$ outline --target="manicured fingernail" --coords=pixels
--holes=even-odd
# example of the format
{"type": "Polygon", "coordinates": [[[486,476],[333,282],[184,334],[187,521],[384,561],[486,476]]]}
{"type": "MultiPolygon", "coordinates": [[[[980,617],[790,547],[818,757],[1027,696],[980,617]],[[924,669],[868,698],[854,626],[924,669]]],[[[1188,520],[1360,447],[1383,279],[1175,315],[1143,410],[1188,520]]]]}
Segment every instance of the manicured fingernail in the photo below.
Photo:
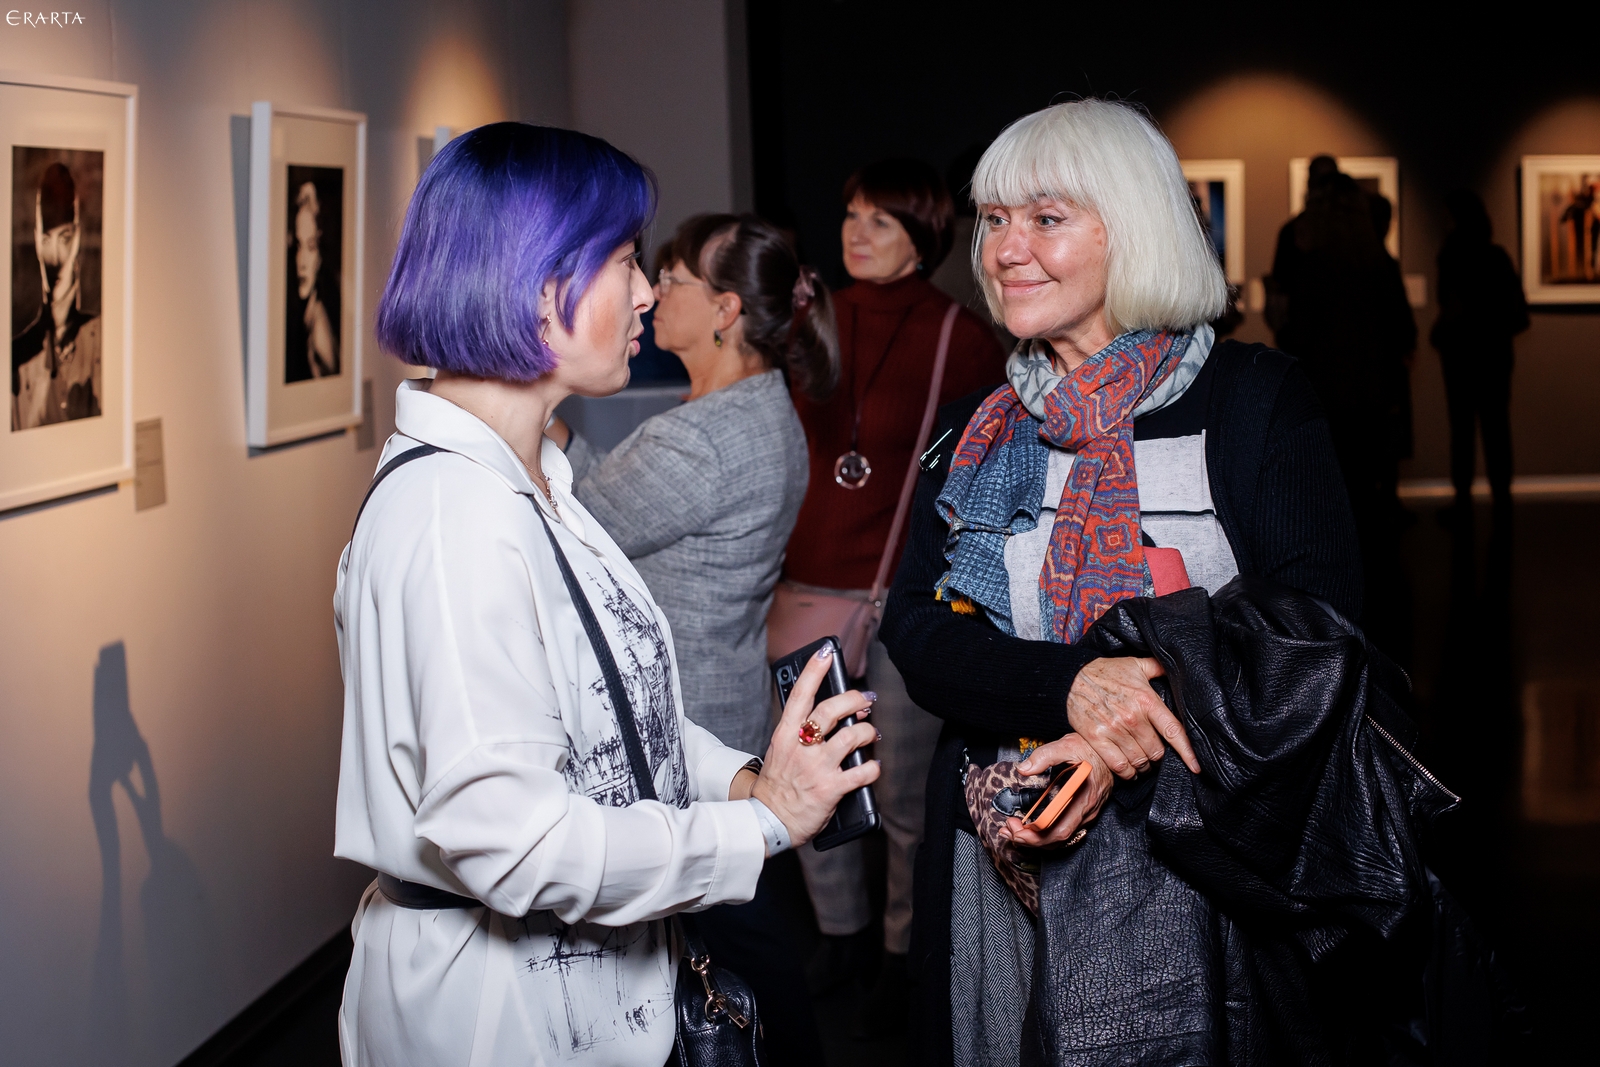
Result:
{"type": "Polygon", "coordinates": [[[882,736],[881,731],[875,731],[875,740],[882,741],[882,736]]]}
{"type": "Polygon", "coordinates": [[[863,718],[871,714],[872,709],[872,705],[867,706],[854,714],[858,721],[863,718]]]}
{"type": "Polygon", "coordinates": [[[878,698],[878,696],[873,690],[861,691],[861,696],[870,703],[875,703],[878,698]]]}
{"type": "Polygon", "coordinates": [[[831,658],[833,651],[831,645],[823,645],[815,654],[815,658],[819,660],[825,660],[831,658]]]}

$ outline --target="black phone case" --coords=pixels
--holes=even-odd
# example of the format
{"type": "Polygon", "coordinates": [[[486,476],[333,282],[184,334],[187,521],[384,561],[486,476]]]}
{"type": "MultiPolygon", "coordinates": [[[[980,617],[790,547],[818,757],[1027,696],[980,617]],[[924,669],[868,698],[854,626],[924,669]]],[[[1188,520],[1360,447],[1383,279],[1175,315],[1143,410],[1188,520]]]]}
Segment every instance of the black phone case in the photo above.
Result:
{"type": "MultiPolygon", "coordinates": [[[[811,843],[816,850],[825,851],[860,837],[880,827],[881,821],[870,786],[864,786],[843,797],[829,821],[811,843]]],[[[816,702],[848,691],[838,638],[830,636],[817,641],[774,662],[771,667],[781,706],[786,703],[794,684],[807,663],[824,644],[831,644],[834,651],[828,674],[817,691],[816,702]]],[[[841,766],[845,768],[859,766],[865,759],[862,750],[858,749],[848,755],[841,766]]],[[[856,723],[856,716],[842,718],[836,730],[856,723]]]]}

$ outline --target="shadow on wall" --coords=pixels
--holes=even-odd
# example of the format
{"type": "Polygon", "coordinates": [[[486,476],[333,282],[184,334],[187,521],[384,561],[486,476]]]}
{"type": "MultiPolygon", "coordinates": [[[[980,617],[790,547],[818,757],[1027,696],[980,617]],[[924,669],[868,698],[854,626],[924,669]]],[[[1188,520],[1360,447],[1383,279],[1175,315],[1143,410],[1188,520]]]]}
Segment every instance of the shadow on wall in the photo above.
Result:
{"type": "Polygon", "coordinates": [[[204,1007],[215,995],[214,929],[196,868],[184,852],[163,834],[160,793],[151,754],[131,713],[125,645],[120,641],[102,647],[93,675],[93,743],[89,774],[89,801],[101,858],[103,885],[90,999],[89,1062],[123,1063],[134,1046],[154,1051],[173,1040],[166,1035],[185,1028],[180,1020],[204,1014],[204,1007]],[[131,805],[147,855],[149,871],[139,894],[144,964],[135,1010],[130,1011],[130,973],[125,957],[122,850],[114,793],[119,784],[131,805]]]}

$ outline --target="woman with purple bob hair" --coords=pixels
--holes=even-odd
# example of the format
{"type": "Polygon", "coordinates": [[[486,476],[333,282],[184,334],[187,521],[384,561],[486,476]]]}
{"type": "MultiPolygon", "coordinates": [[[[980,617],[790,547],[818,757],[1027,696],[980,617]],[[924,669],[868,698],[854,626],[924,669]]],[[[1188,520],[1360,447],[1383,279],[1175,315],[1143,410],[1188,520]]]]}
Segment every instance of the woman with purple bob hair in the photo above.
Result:
{"type": "Polygon", "coordinates": [[[663,919],[676,912],[751,899],[766,856],[814,837],[843,795],[877,777],[875,762],[842,772],[843,756],[875,739],[873,727],[859,723],[818,744],[802,743],[868,706],[855,691],[812,705],[826,660],[806,668],[762,761],[727,746],[685,717],[671,631],[638,571],[573,494],[568,460],[545,432],[557,403],[569,395],[603,396],[623,388],[652,295],[635,252],[656,205],[653,177],[606,142],[571,131],[507,122],[481,127],[453,140],[426,169],[412,198],[377,318],[378,341],[402,361],[435,369],[437,377],[403,382],[396,396],[396,426],[339,568],[335,605],[346,693],[335,852],[378,871],[353,921],[355,947],[339,1023],[345,1065],[589,1063],[659,1067],[673,1050],[675,965],[663,919]],[[641,799],[595,645],[608,648],[622,678],[656,799],[641,799]],[[564,556],[599,628],[592,642],[560,568],[564,556]]]}

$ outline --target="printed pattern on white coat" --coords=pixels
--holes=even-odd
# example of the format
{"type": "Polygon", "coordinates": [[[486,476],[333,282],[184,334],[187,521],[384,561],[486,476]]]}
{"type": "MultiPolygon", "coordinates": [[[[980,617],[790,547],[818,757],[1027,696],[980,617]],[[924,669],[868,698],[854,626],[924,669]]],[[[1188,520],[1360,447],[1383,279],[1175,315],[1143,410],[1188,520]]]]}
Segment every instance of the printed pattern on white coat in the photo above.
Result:
{"type": "Polygon", "coordinates": [[[397,430],[379,464],[420,442],[449,450],[402,466],[376,492],[340,565],[335,612],[346,687],[335,853],[389,874],[485,901],[489,909],[407,910],[369,889],[353,924],[356,946],[339,1021],[345,1064],[661,1064],[671,1048],[674,965],[661,918],[673,912],[752,897],[766,848],[752,805],[726,802],[728,786],[749,758],[684,718],[669,627],[632,565],[572,494],[566,457],[547,440],[540,456],[557,508],[540,503],[592,604],[628,686],[661,802],[634,802],[635,790],[601,673],[531,502],[541,495],[509,447],[481,421],[415,383],[405,383],[397,396],[397,430]]]}

